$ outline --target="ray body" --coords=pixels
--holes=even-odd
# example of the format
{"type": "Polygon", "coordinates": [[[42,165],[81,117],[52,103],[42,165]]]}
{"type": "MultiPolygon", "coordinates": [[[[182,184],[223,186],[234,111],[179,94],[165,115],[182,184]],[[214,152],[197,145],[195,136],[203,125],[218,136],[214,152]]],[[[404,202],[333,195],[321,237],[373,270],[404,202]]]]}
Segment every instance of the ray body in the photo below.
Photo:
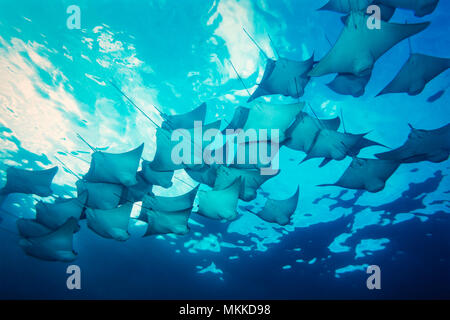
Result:
{"type": "Polygon", "coordinates": [[[317,10],[327,11],[331,11],[341,13],[348,13],[352,11],[365,11],[369,5],[370,5],[375,1],[373,0],[329,0],[324,6],[317,10]]]}
{"type": "Polygon", "coordinates": [[[125,188],[125,190],[124,194],[121,198],[121,203],[122,201],[137,202],[142,201],[142,200],[146,194],[150,193],[152,191],[153,185],[146,180],[143,175],[142,171],[138,171],[136,178],[137,180],[137,184],[130,187],[125,188]]]}
{"type": "Polygon", "coordinates": [[[189,129],[194,128],[194,122],[197,121],[205,122],[205,118],[207,109],[206,103],[203,103],[198,107],[189,112],[184,114],[172,115],[165,115],[165,121],[162,123],[161,128],[166,130],[183,129],[189,129]]]}
{"type": "Polygon", "coordinates": [[[239,198],[241,187],[241,179],[238,178],[229,186],[223,189],[216,189],[205,191],[199,191],[199,207],[198,214],[211,219],[232,221],[236,219],[238,214],[236,210],[239,198]]]}
{"type": "Polygon", "coordinates": [[[339,94],[344,95],[350,95],[356,98],[364,95],[365,91],[367,85],[370,80],[372,72],[370,70],[370,73],[366,75],[361,76],[357,76],[352,74],[339,74],[329,83],[327,85],[330,89],[339,94]]]}
{"type": "Polygon", "coordinates": [[[185,170],[188,175],[195,181],[201,184],[204,184],[212,188],[214,186],[217,175],[217,167],[215,166],[205,165],[203,166],[204,167],[192,169],[194,168],[186,168],[185,170]]]}
{"type": "Polygon", "coordinates": [[[136,176],[144,146],[144,144],[142,144],[135,149],[128,152],[118,154],[108,153],[99,151],[92,153],[92,159],[90,168],[88,172],[84,177],[86,181],[97,183],[108,183],[121,184],[127,186],[131,186],[137,184],[136,176]]]}
{"type": "Polygon", "coordinates": [[[173,185],[172,180],[174,173],[173,171],[156,171],[151,168],[152,167],[151,162],[145,160],[145,161],[142,162],[142,175],[147,182],[154,185],[160,186],[164,188],[169,188],[173,185]]]}
{"type": "Polygon", "coordinates": [[[394,150],[383,153],[376,154],[377,158],[385,160],[392,160],[401,163],[413,163],[425,161],[431,161],[429,162],[439,163],[447,160],[450,154],[450,123],[445,126],[434,130],[424,130],[412,128],[407,140],[404,145],[394,150]]]}
{"type": "Polygon", "coordinates": [[[81,180],[76,182],[78,198],[84,193],[87,192],[87,198],[86,207],[93,209],[99,209],[106,210],[115,208],[121,203],[121,199],[125,191],[125,187],[121,185],[116,184],[104,183],[93,183],[81,180]]]}
{"type": "Polygon", "coordinates": [[[383,4],[391,7],[411,10],[415,12],[415,16],[422,17],[432,13],[436,8],[440,0],[376,0],[381,4],[383,4]]]}
{"type": "Polygon", "coordinates": [[[412,54],[396,76],[388,86],[381,91],[378,95],[388,94],[389,93],[407,93],[412,96],[420,94],[428,83],[443,72],[450,68],[450,59],[434,57],[421,54],[412,54]]]}
{"type": "Polygon", "coordinates": [[[13,193],[34,194],[42,197],[46,197],[52,195],[51,183],[59,168],[55,167],[50,169],[42,170],[26,170],[13,167],[9,167],[6,171],[7,175],[7,181],[5,186],[0,190],[0,194],[4,195],[13,193]]]}
{"type": "Polygon", "coordinates": [[[148,225],[146,232],[143,237],[154,235],[169,234],[184,235],[188,233],[189,231],[188,221],[192,210],[192,207],[184,210],[171,212],[167,212],[150,209],[143,208],[141,214],[146,216],[145,221],[147,221],[148,225]]]}
{"type": "Polygon", "coordinates": [[[332,73],[350,73],[359,76],[368,75],[373,68],[376,61],[385,53],[394,46],[401,41],[422,31],[428,27],[429,23],[411,24],[398,24],[381,21],[381,29],[371,29],[367,28],[367,16],[361,12],[352,12],[347,20],[343,31],[334,46],[324,58],[319,63],[315,65],[309,76],[317,77],[332,73]]]}
{"type": "Polygon", "coordinates": [[[132,207],[132,203],[125,203],[125,204],[116,208],[108,210],[94,209],[86,208],[86,214],[88,226],[89,228],[102,237],[119,241],[125,241],[129,239],[130,235],[128,232],[128,228],[132,207]]]}
{"type": "Polygon", "coordinates": [[[298,98],[303,96],[305,88],[310,79],[307,73],[311,70],[314,63],[314,55],[312,57],[304,61],[297,61],[281,58],[276,61],[268,59],[263,77],[258,87],[248,100],[249,103],[259,97],[278,94],[294,98],[298,98]]]}
{"type": "Polygon", "coordinates": [[[400,164],[396,161],[386,160],[372,159],[354,158],[350,165],[338,181],[334,184],[326,184],[320,186],[337,186],[349,189],[366,190],[372,193],[378,192],[384,189],[386,182],[398,168],[400,164]]]}
{"type": "Polygon", "coordinates": [[[19,242],[19,244],[25,252],[29,255],[42,260],[51,261],[56,261],[69,262],[75,260],[77,255],[73,249],[73,235],[78,226],[76,219],[70,218],[57,230],[41,236],[28,238],[22,238],[19,242]]]}
{"type": "Polygon", "coordinates": [[[87,198],[88,193],[86,192],[81,194],[78,198],[73,198],[67,199],[57,200],[53,203],[46,203],[41,201],[37,203],[36,208],[36,220],[43,225],[53,230],[55,230],[62,226],[65,222],[71,218],[73,218],[78,221],[80,219],[86,204],[87,198]]]}
{"type": "Polygon", "coordinates": [[[272,223],[276,223],[282,226],[289,224],[292,216],[296,210],[299,198],[299,189],[297,186],[297,189],[293,196],[283,200],[275,200],[269,198],[266,202],[263,209],[257,215],[262,219],[268,222],[272,223]]]}
{"type": "Polygon", "coordinates": [[[52,232],[52,229],[49,228],[45,226],[40,223],[35,219],[25,219],[21,218],[16,221],[17,228],[20,236],[24,238],[28,238],[39,237],[46,235],[52,232]]]}

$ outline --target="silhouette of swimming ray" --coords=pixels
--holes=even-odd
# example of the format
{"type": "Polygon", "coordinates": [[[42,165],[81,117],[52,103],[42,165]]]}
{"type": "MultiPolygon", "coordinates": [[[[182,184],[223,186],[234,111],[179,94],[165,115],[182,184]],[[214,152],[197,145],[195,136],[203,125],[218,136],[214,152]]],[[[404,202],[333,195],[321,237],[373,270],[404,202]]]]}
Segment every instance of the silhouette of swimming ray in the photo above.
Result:
{"type": "Polygon", "coordinates": [[[249,103],[259,97],[278,94],[289,97],[296,98],[303,96],[304,90],[310,79],[308,75],[312,68],[314,63],[314,54],[310,58],[304,61],[296,61],[283,58],[276,60],[268,59],[262,80],[255,91],[248,100],[249,103]]]}
{"type": "MultiPolygon", "coordinates": [[[[157,148],[155,156],[153,160],[150,164],[150,168],[155,171],[172,171],[193,166],[196,159],[202,159],[202,154],[195,154],[196,149],[202,152],[202,146],[210,143],[210,141],[206,141],[204,135],[201,137],[197,137],[194,133],[200,128],[196,128],[192,129],[183,129],[188,131],[184,133],[179,131],[180,141],[172,141],[172,131],[161,129],[156,130],[156,140],[157,148]],[[174,162],[172,158],[172,153],[176,146],[180,143],[181,139],[190,145],[191,152],[188,163],[183,163],[184,157],[179,164],[174,162]]],[[[220,120],[204,126],[201,129],[203,133],[211,129],[220,130],[220,120]]]]}
{"type": "Polygon", "coordinates": [[[319,119],[309,116],[306,112],[301,112],[297,117],[295,121],[286,132],[287,139],[282,143],[287,147],[291,149],[307,152],[312,146],[316,137],[319,133],[322,128],[337,131],[340,125],[340,121],[339,117],[331,119],[319,119]]]}
{"type": "Polygon", "coordinates": [[[19,244],[25,252],[26,254],[42,260],[69,262],[75,260],[77,255],[73,249],[73,233],[77,230],[78,226],[76,219],[70,217],[60,228],[45,235],[34,237],[24,238],[19,241],[19,244]]]}
{"type": "Polygon", "coordinates": [[[374,159],[354,158],[350,165],[338,181],[333,184],[324,184],[318,186],[337,186],[349,189],[366,190],[372,193],[378,192],[384,189],[386,182],[401,164],[395,161],[374,159]]]}
{"type": "Polygon", "coordinates": [[[386,52],[401,41],[409,37],[422,31],[428,27],[429,23],[411,24],[397,24],[381,21],[381,29],[371,29],[367,28],[367,16],[361,12],[352,12],[347,20],[343,31],[334,46],[326,56],[317,64],[313,68],[309,75],[317,77],[332,73],[350,73],[359,76],[367,75],[373,68],[375,62],[386,52]]]}
{"type": "Polygon", "coordinates": [[[224,220],[231,221],[237,219],[237,213],[236,209],[238,203],[241,186],[241,179],[238,178],[229,186],[223,189],[215,189],[207,191],[199,191],[199,208],[197,213],[207,218],[218,220],[224,220]]]}
{"type": "Polygon", "coordinates": [[[36,220],[41,224],[53,230],[55,230],[62,226],[65,222],[71,218],[78,220],[80,220],[82,213],[84,209],[87,198],[88,193],[86,192],[81,194],[78,198],[63,199],[57,200],[53,203],[46,203],[41,201],[37,203],[36,208],[36,220]]]}
{"type": "Polygon", "coordinates": [[[440,128],[432,130],[425,130],[412,128],[407,140],[404,145],[394,150],[383,153],[376,154],[377,158],[385,160],[392,160],[401,163],[414,163],[424,161],[428,161],[436,163],[442,162],[447,160],[450,154],[450,123],[440,128]]]}
{"type": "Polygon", "coordinates": [[[119,241],[125,241],[129,239],[130,235],[128,232],[128,227],[133,204],[128,202],[116,208],[108,210],[94,209],[86,208],[86,214],[88,226],[90,229],[102,237],[119,241]]]}
{"type": "Polygon", "coordinates": [[[274,175],[262,175],[259,170],[246,170],[242,169],[232,168],[222,166],[217,169],[217,176],[214,187],[217,190],[224,189],[232,184],[236,179],[241,178],[241,187],[239,197],[242,200],[246,201],[250,201],[255,199],[257,195],[256,191],[260,188],[260,186],[270,179],[274,177],[279,174],[280,170],[274,175]]]}
{"type": "Polygon", "coordinates": [[[217,169],[215,166],[205,165],[199,168],[186,168],[184,169],[186,172],[192,179],[201,184],[204,184],[212,188],[214,186],[217,175],[217,169]]]}
{"type": "Polygon", "coordinates": [[[396,76],[378,95],[378,96],[390,93],[407,93],[410,95],[419,95],[430,81],[445,71],[450,67],[450,59],[434,57],[421,54],[412,54],[396,76]]]}
{"type": "Polygon", "coordinates": [[[364,95],[366,87],[371,78],[372,72],[371,70],[370,73],[366,75],[361,76],[357,76],[353,74],[345,73],[341,73],[337,75],[331,82],[326,85],[335,92],[342,95],[350,95],[356,98],[364,95]]]}
{"type": "Polygon", "coordinates": [[[24,238],[30,238],[43,236],[48,234],[52,232],[52,229],[40,223],[35,219],[29,219],[19,218],[21,219],[17,219],[16,223],[18,231],[20,236],[24,238]]]}
{"type": "Polygon", "coordinates": [[[123,153],[117,154],[102,152],[94,152],[92,155],[92,159],[90,168],[88,172],[84,177],[85,180],[89,182],[104,183],[111,183],[122,184],[126,186],[131,186],[136,184],[136,173],[138,169],[141,156],[144,148],[144,144],[141,144],[140,146],[133,150],[123,153]]]}
{"type": "Polygon", "coordinates": [[[259,212],[256,215],[265,221],[272,223],[276,223],[283,226],[289,224],[292,216],[296,210],[299,198],[299,186],[293,196],[283,200],[275,200],[269,198],[266,202],[263,209],[259,212]]]}
{"type": "Polygon", "coordinates": [[[26,170],[13,167],[9,167],[6,171],[7,175],[7,181],[5,186],[0,190],[0,194],[5,195],[13,193],[34,194],[43,197],[47,197],[52,195],[51,183],[58,170],[58,167],[42,170],[26,170]]]}
{"type": "Polygon", "coordinates": [[[145,215],[147,217],[145,219],[148,223],[147,230],[143,237],[154,235],[169,234],[186,235],[189,231],[188,221],[193,208],[189,208],[184,210],[172,212],[167,212],[150,209],[143,207],[141,210],[141,216],[145,215]]]}
{"type": "Polygon", "coordinates": [[[183,114],[171,115],[166,115],[166,120],[162,123],[161,128],[166,130],[181,129],[190,129],[194,127],[194,121],[199,121],[204,123],[207,109],[206,103],[202,103],[200,106],[194,109],[189,112],[183,114]]]}
{"type": "Polygon", "coordinates": [[[123,202],[128,201],[133,203],[136,202],[142,201],[142,200],[146,194],[152,191],[153,185],[154,184],[149,183],[144,177],[142,171],[139,171],[136,176],[137,182],[137,184],[129,187],[126,187],[125,190],[124,194],[121,198],[121,202],[123,202]]]}
{"type": "Polygon", "coordinates": [[[378,3],[392,7],[397,8],[413,10],[415,12],[415,16],[422,17],[432,13],[438,5],[439,0],[377,0],[378,3]]]}
{"type": "Polygon", "coordinates": [[[99,209],[106,210],[116,208],[121,202],[121,198],[125,192],[125,187],[121,185],[117,184],[103,183],[93,183],[82,180],[76,181],[76,184],[78,197],[82,197],[83,193],[87,193],[86,207],[93,209],[99,209]],[[121,194],[121,197],[117,196],[121,194]]]}
{"type": "Polygon", "coordinates": [[[160,186],[164,188],[169,188],[173,185],[172,180],[172,179],[174,175],[174,171],[168,171],[166,172],[162,171],[158,171],[152,170],[151,166],[152,166],[150,161],[144,160],[142,163],[142,175],[146,181],[147,180],[150,183],[154,185],[160,186]]]}

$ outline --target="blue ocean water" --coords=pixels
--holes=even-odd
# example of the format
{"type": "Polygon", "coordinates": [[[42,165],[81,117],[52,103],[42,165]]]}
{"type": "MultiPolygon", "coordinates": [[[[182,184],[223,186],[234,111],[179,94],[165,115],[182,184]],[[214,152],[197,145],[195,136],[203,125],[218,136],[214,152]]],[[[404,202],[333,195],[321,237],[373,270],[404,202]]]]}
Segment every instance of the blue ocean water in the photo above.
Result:
{"type": "MultiPolygon", "coordinates": [[[[281,174],[265,183],[252,204],[240,203],[239,218],[231,223],[212,221],[193,214],[190,220],[191,232],[185,236],[168,235],[143,238],[140,226],[130,226],[131,239],[124,244],[101,238],[81,223],[81,231],[75,234],[74,246],[79,255],[75,263],[82,269],[82,290],[68,290],[66,284],[68,263],[46,262],[25,255],[17,243],[16,217],[33,218],[37,196],[12,195],[3,203],[0,218],[0,299],[33,298],[212,299],[219,298],[242,299],[335,299],[450,298],[450,238],[448,161],[439,164],[424,162],[400,166],[381,193],[371,193],[317,185],[336,181],[351,161],[350,157],[318,169],[321,159],[313,159],[299,165],[304,153],[283,148],[280,153],[281,174]],[[267,197],[282,199],[293,194],[300,185],[300,201],[291,224],[283,227],[265,222],[243,208],[249,205],[260,207],[267,197]],[[382,290],[367,290],[366,267],[377,264],[382,270],[382,290]]],[[[314,53],[317,58],[323,57],[330,49],[327,37],[334,43],[343,28],[339,14],[315,10],[327,2],[314,0],[211,0],[25,1],[3,0],[0,4],[0,185],[5,184],[7,166],[37,169],[59,165],[57,158],[80,176],[89,169],[90,151],[75,133],[110,152],[125,152],[145,142],[143,158],[152,159],[155,152],[155,126],[123,99],[108,81],[112,78],[154,121],[161,122],[155,106],[167,114],[184,113],[206,101],[208,106],[207,121],[232,118],[235,107],[246,104],[247,94],[227,60],[232,61],[252,92],[261,79],[266,60],[241,29],[246,28],[271,58],[279,54],[294,60],[304,60],[314,53]],[[81,29],[68,29],[66,23],[70,4],[81,8],[81,29]]],[[[335,117],[343,110],[346,129],[352,132],[370,132],[368,138],[393,148],[403,145],[410,131],[408,123],[420,129],[434,129],[449,124],[448,91],[431,104],[426,99],[449,86],[449,71],[432,81],[420,95],[391,94],[375,98],[376,94],[390,82],[408,57],[408,45],[405,40],[385,54],[376,64],[365,95],[357,99],[336,94],[325,85],[332,77],[312,78],[302,98],[313,106],[319,117],[335,117]]],[[[411,11],[398,10],[393,17],[394,22],[433,22],[428,29],[412,38],[413,51],[448,58],[450,48],[448,15],[450,4],[442,0],[433,14],[418,19],[411,11]]],[[[57,195],[75,194],[75,178],[69,171],[59,170],[52,187],[57,195]]],[[[155,187],[154,192],[161,195],[177,195],[188,191],[193,181],[180,170],[173,187],[167,190],[155,187]]],[[[385,148],[374,147],[363,150],[361,155],[369,158],[385,148]]],[[[269,101],[277,103],[293,103],[291,98],[272,96],[269,101]]]]}

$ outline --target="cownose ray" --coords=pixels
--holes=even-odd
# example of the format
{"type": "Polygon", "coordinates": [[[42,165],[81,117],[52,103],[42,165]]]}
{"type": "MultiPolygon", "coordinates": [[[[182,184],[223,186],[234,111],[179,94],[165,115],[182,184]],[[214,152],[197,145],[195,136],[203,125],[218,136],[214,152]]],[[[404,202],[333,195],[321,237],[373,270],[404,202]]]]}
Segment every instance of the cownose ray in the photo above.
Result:
{"type": "Polygon", "coordinates": [[[169,234],[186,235],[189,231],[188,221],[193,208],[188,208],[183,210],[167,212],[143,207],[141,210],[141,216],[146,216],[144,220],[148,223],[146,231],[143,237],[154,235],[169,234]]]}
{"type": "Polygon", "coordinates": [[[238,214],[236,210],[239,198],[241,187],[241,178],[237,178],[231,185],[223,189],[201,190],[198,194],[199,208],[197,213],[207,218],[218,220],[224,220],[231,221],[236,219],[238,214]]]}
{"type": "Polygon", "coordinates": [[[156,171],[151,168],[152,166],[150,161],[144,160],[142,163],[142,171],[141,173],[144,179],[151,184],[159,186],[163,188],[169,188],[173,185],[172,180],[172,179],[174,175],[174,171],[156,171]]]}
{"type": "Polygon", "coordinates": [[[268,58],[263,77],[257,88],[247,101],[251,102],[259,97],[278,94],[289,97],[295,98],[299,98],[304,95],[304,90],[310,79],[308,75],[312,68],[314,63],[314,54],[310,58],[304,61],[296,61],[280,57],[277,61],[268,58]]]}
{"type": "Polygon", "coordinates": [[[35,237],[23,238],[19,241],[19,244],[26,254],[39,259],[49,261],[56,261],[69,262],[76,259],[77,254],[73,249],[73,233],[77,230],[78,226],[76,219],[70,217],[60,228],[45,235],[35,237]]]}
{"type": "Polygon", "coordinates": [[[439,163],[447,160],[450,154],[450,123],[440,128],[432,130],[426,130],[413,128],[410,124],[411,131],[406,142],[405,142],[403,146],[388,152],[376,154],[377,158],[385,160],[392,160],[401,163],[414,163],[424,161],[428,161],[436,163],[439,163]]]}
{"type": "Polygon", "coordinates": [[[186,168],[184,169],[191,179],[201,184],[204,184],[212,188],[214,186],[217,175],[217,166],[211,165],[206,165],[205,163],[205,165],[199,168],[186,168]]]}
{"type": "Polygon", "coordinates": [[[78,197],[80,197],[83,193],[87,192],[87,198],[86,207],[93,209],[99,209],[106,210],[115,208],[121,204],[121,200],[124,196],[126,191],[124,186],[118,184],[102,183],[93,183],[82,180],[78,180],[76,183],[78,197]]]}
{"type": "Polygon", "coordinates": [[[121,184],[127,186],[131,186],[137,184],[136,176],[144,146],[142,143],[139,147],[128,152],[115,154],[113,153],[108,153],[100,151],[95,151],[92,155],[91,165],[89,171],[84,177],[84,179],[90,182],[103,183],[110,183],[121,184]]]}
{"type": "Polygon", "coordinates": [[[324,184],[318,186],[337,186],[349,189],[362,190],[366,190],[372,193],[378,192],[384,189],[386,182],[398,168],[400,164],[399,162],[388,160],[372,159],[358,158],[354,157],[350,165],[336,183],[332,184],[324,184]]]}
{"type": "Polygon", "coordinates": [[[58,170],[58,167],[42,170],[27,170],[14,167],[10,167],[6,170],[7,178],[6,184],[0,191],[1,196],[13,193],[34,194],[43,197],[47,197],[52,195],[51,183],[58,170]]]}
{"type": "Polygon", "coordinates": [[[343,30],[334,46],[319,63],[315,65],[309,75],[317,77],[332,73],[350,73],[359,76],[367,75],[372,70],[375,63],[381,56],[398,43],[403,40],[422,31],[428,27],[429,23],[409,24],[398,24],[380,21],[381,28],[368,29],[367,24],[367,17],[363,12],[351,12],[343,30]]]}
{"type": "Polygon", "coordinates": [[[88,193],[84,191],[80,196],[76,198],[62,199],[58,199],[53,203],[46,203],[40,200],[36,205],[36,220],[41,224],[53,230],[55,230],[62,226],[68,219],[73,218],[78,221],[81,217],[87,200],[88,193]]]}
{"type": "Polygon", "coordinates": [[[370,80],[372,73],[372,69],[368,74],[360,76],[355,75],[350,73],[343,73],[337,74],[335,78],[329,83],[327,85],[330,89],[339,94],[344,95],[350,95],[356,98],[363,96],[365,92],[366,87],[370,80]]]}
{"type": "Polygon", "coordinates": [[[204,123],[207,109],[206,103],[202,103],[200,106],[187,113],[174,115],[165,115],[165,121],[161,124],[161,128],[166,130],[183,129],[189,129],[194,128],[194,122],[197,121],[204,123]]]}
{"type": "Polygon", "coordinates": [[[241,107],[237,108],[232,120],[228,126],[224,131],[227,133],[227,129],[236,131],[239,129],[246,131],[250,129],[258,130],[256,131],[261,133],[261,130],[266,130],[268,140],[271,140],[271,130],[276,130],[280,133],[278,139],[281,143],[285,138],[285,132],[291,125],[304,108],[305,104],[304,102],[289,104],[285,104],[281,105],[254,101],[251,108],[241,107]]]}
{"type": "MultiPolygon", "coordinates": [[[[391,19],[394,15],[396,11],[396,8],[381,4],[376,1],[372,4],[374,4],[380,8],[380,15],[381,13],[380,19],[387,22],[391,20],[391,19]]],[[[345,24],[348,17],[348,15],[341,17],[341,21],[345,24]]],[[[374,14],[372,10],[368,13],[368,17],[374,14]]],[[[365,11],[367,12],[366,10],[362,10],[365,11]]]]}
{"type": "MultiPolygon", "coordinates": [[[[177,212],[184,211],[188,209],[192,209],[194,201],[198,191],[199,186],[196,187],[184,194],[177,196],[173,197],[157,196],[151,193],[148,194],[143,198],[142,207],[150,210],[154,210],[160,212],[177,212]]],[[[147,222],[147,216],[144,211],[144,214],[141,214],[138,219],[142,221],[147,222]]]]}
{"type": "Polygon", "coordinates": [[[307,155],[302,162],[314,158],[324,158],[328,161],[321,164],[320,168],[331,160],[335,160],[339,161],[342,160],[348,156],[354,157],[358,155],[362,149],[372,146],[385,146],[381,144],[366,138],[367,133],[361,134],[342,133],[334,130],[324,129],[319,131],[309,149],[305,151],[307,155]]]}
{"type": "Polygon", "coordinates": [[[415,11],[415,17],[423,17],[427,15],[432,13],[436,8],[440,0],[377,0],[378,3],[388,6],[396,8],[406,9],[415,11]]]}
{"type": "Polygon", "coordinates": [[[321,129],[327,129],[336,131],[339,129],[341,121],[339,117],[337,117],[330,119],[319,119],[311,116],[305,112],[301,112],[298,116],[295,121],[291,126],[286,132],[287,139],[282,144],[291,149],[299,151],[304,151],[309,150],[313,144],[315,137],[319,133],[321,129]]]}
{"type": "Polygon", "coordinates": [[[318,10],[325,11],[331,11],[341,13],[348,13],[352,11],[362,11],[366,9],[370,5],[375,1],[373,0],[329,0],[325,5],[318,9],[318,10]]]}
{"type": "Polygon", "coordinates": [[[430,56],[422,54],[412,53],[409,58],[392,81],[376,96],[378,96],[390,93],[407,93],[412,96],[420,94],[428,83],[443,72],[450,68],[450,59],[430,56]]]}
{"type": "Polygon", "coordinates": [[[297,207],[299,198],[299,186],[296,191],[291,197],[281,200],[277,200],[269,198],[266,202],[263,208],[260,212],[254,213],[259,217],[265,221],[272,223],[276,223],[282,226],[284,226],[290,223],[292,215],[293,215],[297,207]]]}
{"type": "Polygon", "coordinates": [[[203,153],[203,147],[210,143],[210,141],[206,141],[204,134],[199,136],[195,133],[201,130],[202,133],[211,130],[219,130],[221,122],[220,120],[214,122],[201,127],[190,129],[174,130],[157,129],[156,134],[156,139],[157,149],[153,160],[150,164],[150,168],[155,171],[172,171],[185,168],[194,165],[195,159],[202,159],[202,154],[196,154],[197,149],[203,153]],[[190,162],[185,164],[184,159],[184,155],[180,161],[182,163],[175,163],[173,159],[172,154],[175,150],[178,144],[182,143],[186,141],[185,145],[189,146],[191,153],[189,158],[190,162]],[[179,140],[172,141],[172,135],[174,132],[179,140]]]}
{"type": "Polygon", "coordinates": [[[218,190],[223,189],[231,185],[236,179],[241,178],[241,186],[239,195],[239,199],[246,201],[251,201],[257,198],[257,191],[265,182],[279,174],[280,170],[274,175],[262,175],[260,170],[246,170],[222,166],[217,169],[217,175],[214,187],[214,189],[218,190]]]}
{"type": "Polygon", "coordinates": [[[116,208],[108,210],[94,209],[86,208],[86,215],[88,227],[100,236],[104,238],[120,241],[125,241],[129,239],[130,235],[128,232],[128,227],[133,204],[128,202],[116,208]]]}

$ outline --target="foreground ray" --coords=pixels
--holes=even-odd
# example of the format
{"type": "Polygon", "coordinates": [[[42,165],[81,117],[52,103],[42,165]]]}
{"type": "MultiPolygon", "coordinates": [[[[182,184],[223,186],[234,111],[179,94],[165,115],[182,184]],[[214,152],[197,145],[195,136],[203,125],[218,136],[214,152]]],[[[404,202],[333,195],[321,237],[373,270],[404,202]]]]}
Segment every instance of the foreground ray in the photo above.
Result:
{"type": "Polygon", "coordinates": [[[86,204],[87,198],[88,193],[86,192],[81,194],[79,198],[62,199],[58,199],[53,203],[46,203],[41,201],[37,203],[36,208],[36,220],[43,225],[53,230],[55,230],[62,226],[65,222],[71,218],[77,219],[75,220],[79,221],[81,217],[86,204]]]}
{"type": "Polygon", "coordinates": [[[431,56],[420,54],[412,54],[396,76],[389,85],[380,92],[378,96],[390,93],[407,93],[412,96],[420,94],[428,83],[443,72],[450,68],[450,59],[446,58],[433,57],[431,56]]]}
{"type": "Polygon", "coordinates": [[[365,92],[366,87],[371,78],[372,72],[371,70],[367,75],[358,76],[351,74],[339,74],[329,83],[327,85],[330,89],[339,94],[344,95],[350,95],[356,98],[363,96],[365,92]]]}
{"type": "Polygon", "coordinates": [[[415,12],[415,16],[419,17],[423,17],[434,12],[440,0],[377,0],[378,3],[388,6],[392,7],[397,8],[412,10],[415,12]]]}
{"type": "Polygon", "coordinates": [[[116,154],[97,151],[92,154],[92,159],[90,168],[88,172],[84,177],[85,181],[100,183],[110,183],[121,184],[127,186],[131,186],[137,184],[136,175],[143,150],[145,144],[141,144],[140,146],[133,150],[124,153],[116,154]]]}
{"type": "Polygon", "coordinates": [[[99,209],[106,210],[115,208],[121,203],[121,199],[124,195],[125,191],[125,187],[121,185],[117,184],[103,183],[93,183],[80,180],[76,182],[78,198],[84,193],[87,193],[88,197],[86,204],[87,207],[93,209],[99,209]]]}
{"type": "Polygon", "coordinates": [[[293,215],[297,207],[299,198],[299,186],[293,196],[283,200],[275,200],[269,198],[261,211],[255,214],[265,221],[272,223],[276,223],[282,226],[284,226],[290,223],[292,215],[293,215]]]}
{"type": "Polygon", "coordinates": [[[241,187],[241,178],[238,178],[229,186],[223,189],[215,189],[207,191],[199,191],[199,209],[197,213],[207,218],[219,220],[224,220],[231,221],[236,219],[238,214],[236,210],[239,198],[239,195],[241,187]]]}
{"type": "Polygon", "coordinates": [[[167,212],[143,207],[141,211],[141,216],[146,215],[145,219],[148,224],[144,237],[155,235],[169,234],[184,235],[189,232],[189,228],[188,223],[192,208],[189,208],[184,210],[167,212]]]}
{"type": "Polygon", "coordinates": [[[19,244],[25,252],[29,255],[42,260],[69,262],[76,259],[77,254],[73,249],[73,233],[77,230],[78,226],[76,219],[70,218],[58,229],[43,236],[23,238],[19,241],[19,244]]]}
{"type": "Polygon", "coordinates": [[[311,70],[314,63],[314,54],[310,58],[304,61],[297,61],[281,58],[276,61],[271,59],[268,59],[263,77],[258,87],[248,100],[249,103],[259,97],[278,94],[294,98],[299,98],[304,95],[304,90],[310,79],[308,75],[309,71],[311,70]]]}
{"type": "Polygon", "coordinates": [[[52,195],[51,183],[58,170],[58,167],[54,167],[46,170],[26,170],[13,167],[9,167],[6,171],[7,175],[7,181],[5,186],[0,190],[0,194],[5,195],[13,193],[34,194],[43,197],[47,197],[52,195]]]}
{"type": "Polygon", "coordinates": [[[373,159],[354,158],[350,165],[339,180],[333,184],[324,184],[319,186],[337,186],[349,189],[362,190],[366,190],[372,193],[382,191],[385,187],[386,182],[398,168],[400,164],[397,161],[373,159]]]}
{"type": "Polygon", "coordinates": [[[405,144],[397,149],[383,153],[376,154],[377,158],[385,160],[393,160],[402,163],[413,163],[427,161],[438,163],[445,161],[449,158],[450,152],[450,123],[440,128],[432,130],[428,130],[416,129],[411,126],[411,131],[405,144]]]}
{"type": "Polygon", "coordinates": [[[131,212],[133,205],[132,203],[127,203],[111,210],[91,209],[86,209],[86,215],[88,226],[89,228],[102,237],[119,241],[125,241],[129,239],[130,235],[128,232],[128,228],[131,212]]]}
{"type": "Polygon", "coordinates": [[[35,219],[25,219],[21,218],[16,221],[17,228],[20,236],[24,238],[29,238],[40,237],[48,234],[52,232],[52,229],[49,228],[45,226],[40,223],[35,219]]]}
{"type": "Polygon", "coordinates": [[[350,73],[359,76],[363,76],[370,73],[376,61],[386,52],[398,43],[403,40],[422,31],[428,27],[429,23],[411,24],[398,24],[381,21],[381,29],[371,29],[367,28],[367,16],[361,12],[352,12],[347,20],[343,31],[334,46],[330,51],[319,63],[315,65],[309,76],[317,77],[332,73],[350,73]]]}

